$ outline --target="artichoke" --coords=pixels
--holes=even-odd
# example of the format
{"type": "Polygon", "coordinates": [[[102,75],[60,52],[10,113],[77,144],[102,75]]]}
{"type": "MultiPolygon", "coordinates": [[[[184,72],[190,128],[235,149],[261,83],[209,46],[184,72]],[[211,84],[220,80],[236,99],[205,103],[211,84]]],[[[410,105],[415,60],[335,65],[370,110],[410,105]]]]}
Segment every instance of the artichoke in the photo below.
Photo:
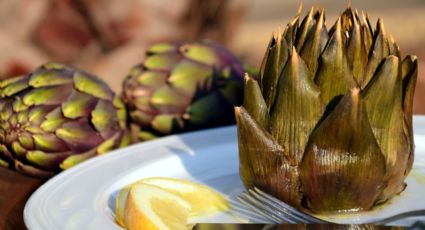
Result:
{"type": "Polygon", "coordinates": [[[357,11],[349,8],[344,11],[330,30],[326,29],[324,12],[312,8],[301,22],[298,14],[283,30],[279,30],[273,34],[262,63],[258,81],[246,75],[243,106],[235,108],[237,123],[240,166],[240,176],[246,187],[251,188],[255,186],[298,208],[317,213],[367,210],[401,192],[405,187],[404,179],[412,168],[414,153],[414,144],[412,128],[412,104],[417,75],[417,60],[415,56],[408,56],[402,60],[398,45],[385,31],[383,22],[380,18],[374,30],[366,14],[359,15],[357,11]]]}
{"type": "Polygon", "coordinates": [[[210,41],[202,41],[180,45],[165,43],[154,44],[148,50],[144,62],[134,67],[123,85],[123,101],[127,106],[133,129],[137,135],[137,139],[143,141],[153,139],[161,136],[205,128],[233,124],[235,120],[233,112],[233,106],[242,104],[243,94],[243,67],[237,59],[227,50],[223,47],[210,41]]]}
{"type": "Polygon", "coordinates": [[[0,81],[0,164],[31,176],[46,178],[52,176],[57,173],[89,158],[104,153],[115,148],[127,145],[130,139],[126,131],[126,111],[123,103],[105,83],[90,74],[55,63],[49,63],[40,67],[27,76],[22,76],[0,81]]]}

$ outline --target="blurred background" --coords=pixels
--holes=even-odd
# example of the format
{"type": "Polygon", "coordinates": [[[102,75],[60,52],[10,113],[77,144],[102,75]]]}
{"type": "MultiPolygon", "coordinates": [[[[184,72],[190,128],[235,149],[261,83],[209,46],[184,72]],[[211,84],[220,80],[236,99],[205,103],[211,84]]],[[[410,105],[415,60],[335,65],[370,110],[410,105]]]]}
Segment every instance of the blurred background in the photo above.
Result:
{"type": "MultiPolygon", "coordinates": [[[[203,37],[221,42],[246,62],[258,68],[272,31],[279,26],[284,26],[295,15],[300,1],[292,0],[181,0],[41,0],[34,1],[22,0],[0,0],[0,79],[29,72],[38,66],[50,60],[66,63],[93,73],[106,81],[116,92],[120,92],[122,81],[128,73],[130,68],[143,60],[145,48],[156,41],[192,41],[203,37]]],[[[419,57],[419,75],[413,112],[425,115],[425,0],[400,0],[358,1],[352,0],[352,7],[368,12],[373,22],[379,17],[383,18],[388,33],[392,34],[399,45],[403,55],[414,54],[419,57]]],[[[311,6],[325,7],[328,28],[334,23],[337,14],[343,11],[347,5],[346,1],[329,0],[317,1],[304,0],[303,16],[311,6]]]]}

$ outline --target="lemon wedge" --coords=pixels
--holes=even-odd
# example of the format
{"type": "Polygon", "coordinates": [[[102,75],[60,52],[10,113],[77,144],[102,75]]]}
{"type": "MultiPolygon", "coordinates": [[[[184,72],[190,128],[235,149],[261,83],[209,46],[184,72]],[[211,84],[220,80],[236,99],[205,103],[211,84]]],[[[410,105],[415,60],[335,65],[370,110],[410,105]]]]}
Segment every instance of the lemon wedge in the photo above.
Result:
{"type": "Polygon", "coordinates": [[[148,178],[140,180],[139,183],[143,183],[157,186],[174,194],[189,202],[192,206],[192,209],[190,213],[190,218],[194,217],[200,217],[216,213],[222,211],[228,210],[229,206],[228,202],[224,197],[207,186],[189,181],[170,178],[155,177],[153,178],[148,178]]]}
{"type": "Polygon", "coordinates": [[[146,230],[188,230],[187,221],[191,208],[190,203],[179,197],[156,186],[140,183],[131,187],[128,193],[127,200],[124,210],[123,222],[126,228],[130,230],[137,230],[141,229],[146,230]]]}
{"type": "Polygon", "coordinates": [[[202,217],[229,209],[229,204],[225,198],[207,186],[189,181],[170,178],[157,177],[140,180],[121,189],[117,195],[116,202],[116,220],[118,224],[127,229],[191,229],[192,226],[187,224],[193,218],[202,217]]]}

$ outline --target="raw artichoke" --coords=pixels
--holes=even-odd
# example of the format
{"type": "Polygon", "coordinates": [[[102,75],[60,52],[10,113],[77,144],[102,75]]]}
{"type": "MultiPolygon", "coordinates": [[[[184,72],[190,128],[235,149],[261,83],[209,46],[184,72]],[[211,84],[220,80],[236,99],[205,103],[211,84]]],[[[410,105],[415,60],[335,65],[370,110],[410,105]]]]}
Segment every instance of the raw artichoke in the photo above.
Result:
{"type": "Polygon", "coordinates": [[[55,63],[48,63],[28,75],[9,79],[0,82],[0,164],[31,176],[46,178],[89,158],[128,144],[130,136],[126,134],[126,113],[125,106],[109,87],[103,82],[90,74],[55,63]]]}
{"type": "Polygon", "coordinates": [[[412,104],[417,75],[417,61],[415,56],[408,56],[402,60],[398,45],[385,31],[383,22],[380,18],[374,31],[367,17],[349,8],[340,15],[335,24],[330,30],[326,29],[324,11],[311,9],[302,22],[297,15],[285,28],[274,33],[269,44],[261,67],[258,81],[248,76],[245,80],[245,93],[243,106],[235,108],[237,122],[240,165],[240,176],[246,187],[257,186],[293,206],[318,213],[329,212],[367,210],[401,192],[405,188],[404,179],[412,168],[414,152],[414,144],[412,128],[412,104]]]}
{"type": "Polygon", "coordinates": [[[136,131],[139,140],[149,140],[160,136],[211,127],[226,125],[234,123],[233,106],[242,104],[243,94],[243,68],[239,61],[226,49],[210,41],[204,41],[180,45],[161,43],[151,46],[146,55],[146,60],[141,64],[134,67],[124,83],[123,88],[123,101],[127,106],[133,127],[136,131]]]}

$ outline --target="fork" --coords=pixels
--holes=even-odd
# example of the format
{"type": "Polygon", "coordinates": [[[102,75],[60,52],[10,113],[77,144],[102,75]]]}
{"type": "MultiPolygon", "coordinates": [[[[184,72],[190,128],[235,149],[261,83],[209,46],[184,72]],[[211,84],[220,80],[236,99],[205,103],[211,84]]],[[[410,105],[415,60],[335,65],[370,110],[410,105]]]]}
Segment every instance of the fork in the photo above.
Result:
{"type": "MultiPolygon", "coordinates": [[[[310,224],[330,224],[334,223],[313,216],[307,213],[302,212],[278,199],[270,195],[255,187],[252,189],[248,189],[248,192],[243,192],[237,196],[238,201],[256,213],[262,216],[272,223],[280,224],[284,223],[295,224],[299,224],[303,223],[310,224]]],[[[391,222],[405,218],[417,216],[425,216],[425,210],[417,210],[398,214],[393,216],[378,220],[374,221],[373,224],[384,225],[391,222]]]]}

